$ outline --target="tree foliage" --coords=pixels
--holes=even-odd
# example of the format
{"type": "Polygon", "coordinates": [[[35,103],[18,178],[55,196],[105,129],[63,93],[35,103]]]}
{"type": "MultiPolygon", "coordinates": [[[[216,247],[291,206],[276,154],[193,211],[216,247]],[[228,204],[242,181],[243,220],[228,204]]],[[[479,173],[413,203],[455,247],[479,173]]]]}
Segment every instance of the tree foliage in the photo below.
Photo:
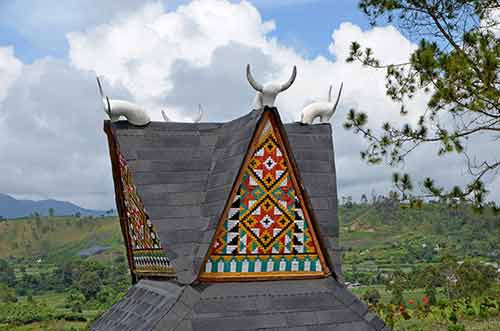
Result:
{"type": "Polygon", "coordinates": [[[363,49],[356,41],[352,43],[348,62],[356,61],[368,66],[386,70],[386,93],[395,102],[400,103],[402,117],[408,113],[406,103],[420,91],[430,92],[430,97],[425,110],[416,124],[407,123],[399,127],[390,123],[384,123],[380,131],[374,131],[367,125],[368,116],[364,113],[351,109],[344,124],[345,128],[353,130],[367,139],[369,147],[361,153],[362,158],[371,163],[386,162],[394,166],[404,161],[407,156],[422,144],[439,143],[438,155],[457,153],[463,155],[471,176],[469,183],[464,187],[443,188],[430,177],[423,182],[424,192],[418,196],[412,193],[414,188],[410,176],[397,174],[393,178],[403,200],[411,200],[424,197],[438,197],[451,203],[462,200],[471,200],[477,208],[484,208],[486,192],[485,180],[495,175],[500,168],[500,160],[473,159],[467,142],[479,136],[492,135],[496,140],[500,136],[500,45],[498,37],[500,30],[499,14],[500,4],[499,0],[360,0],[359,7],[368,17],[373,25],[383,21],[397,24],[403,31],[420,40],[418,47],[411,55],[408,63],[382,64],[370,48],[363,49]]]}
{"type": "Polygon", "coordinates": [[[380,292],[375,288],[370,288],[363,294],[362,298],[364,301],[374,305],[378,304],[381,298],[380,292]]]}
{"type": "Polygon", "coordinates": [[[386,285],[386,290],[391,293],[391,303],[396,305],[400,305],[404,303],[403,294],[404,290],[408,287],[408,277],[402,270],[396,270],[392,273],[390,281],[386,285]]]}

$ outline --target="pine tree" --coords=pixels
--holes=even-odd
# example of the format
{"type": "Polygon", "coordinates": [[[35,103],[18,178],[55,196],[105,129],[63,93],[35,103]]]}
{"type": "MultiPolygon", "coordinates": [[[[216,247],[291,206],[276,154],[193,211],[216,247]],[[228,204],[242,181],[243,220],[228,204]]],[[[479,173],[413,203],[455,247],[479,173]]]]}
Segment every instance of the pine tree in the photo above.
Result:
{"type": "Polygon", "coordinates": [[[406,102],[423,89],[431,94],[425,113],[414,126],[409,123],[397,127],[390,123],[384,123],[380,131],[375,131],[367,125],[367,114],[351,109],[344,124],[345,128],[353,130],[367,139],[368,147],[360,155],[369,163],[387,162],[392,166],[402,162],[421,145],[431,143],[440,143],[438,154],[457,153],[465,155],[471,179],[465,187],[444,188],[436,184],[435,180],[429,177],[423,182],[424,192],[418,195],[412,194],[413,186],[409,175],[395,175],[393,180],[403,200],[416,201],[425,197],[438,197],[450,203],[469,200],[480,210],[485,206],[485,179],[495,176],[500,168],[500,160],[492,161],[484,159],[473,161],[468,141],[481,136],[489,135],[497,139],[500,131],[500,45],[498,36],[500,32],[500,3],[496,0],[359,0],[359,7],[368,17],[373,25],[383,21],[397,24],[402,31],[420,39],[419,44],[407,63],[383,64],[377,59],[370,48],[363,49],[359,43],[353,41],[347,62],[357,61],[367,66],[386,70],[386,93],[394,101],[401,104],[401,116],[407,115],[406,102]],[[445,116],[451,125],[443,125],[445,116]]]}

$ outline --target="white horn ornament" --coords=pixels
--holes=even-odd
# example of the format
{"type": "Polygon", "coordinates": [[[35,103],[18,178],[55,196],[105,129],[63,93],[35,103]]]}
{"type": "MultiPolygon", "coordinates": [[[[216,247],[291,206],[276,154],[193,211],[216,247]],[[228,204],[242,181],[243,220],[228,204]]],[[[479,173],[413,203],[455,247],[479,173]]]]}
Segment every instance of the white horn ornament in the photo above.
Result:
{"type": "Polygon", "coordinates": [[[101,96],[104,107],[104,111],[109,115],[111,121],[114,122],[118,121],[121,116],[123,116],[132,124],[138,126],[143,126],[149,124],[151,120],[148,114],[143,108],[136,104],[128,101],[116,99],[110,99],[104,95],[99,77],[96,77],[100,94],[101,96]]]}
{"type": "Polygon", "coordinates": [[[294,82],[296,78],[297,72],[296,66],[293,67],[292,74],[288,81],[282,84],[272,83],[267,83],[263,85],[257,82],[254,78],[251,72],[250,66],[248,63],[246,70],[247,75],[247,79],[249,83],[256,91],[256,93],[252,107],[255,109],[260,109],[266,106],[273,107],[277,96],[281,92],[287,90],[294,82]]]}
{"type": "Polygon", "coordinates": [[[343,87],[343,83],[342,83],[335,103],[331,103],[331,98],[332,86],[330,86],[328,102],[315,102],[307,106],[302,110],[300,122],[304,124],[312,124],[315,118],[320,117],[320,123],[328,123],[335,112],[339,102],[343,87]]]}

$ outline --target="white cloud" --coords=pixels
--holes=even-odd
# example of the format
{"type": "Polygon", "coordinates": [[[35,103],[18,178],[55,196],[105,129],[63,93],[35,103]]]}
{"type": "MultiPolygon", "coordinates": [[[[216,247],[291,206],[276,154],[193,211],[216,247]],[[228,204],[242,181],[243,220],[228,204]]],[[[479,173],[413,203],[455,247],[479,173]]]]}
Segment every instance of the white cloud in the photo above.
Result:
{"type": "Polygon", "coordinates": [[[271,1],[267,0],[250,0],[251,4],[259,8],[276,8],[280,7],[299,6],[311,4],[316,3],[321,1],[319,0],[275,0],[271,1]]]}
{"type": "Polygon", "coordinates": [[[481,21],[481,25],[485,28],[491,31],[496,37],[500,37],[500,8],[496,8],[492,10],[491,11],[487,17],[481,21]]]}
{"type": "MultiPolygon", "coordinates": [[[[330,83],[338,90],[342,80],[344,88],[341,104],[333,119],[337,171],[340,194],[352,194],[355,198],[374,189],[380,194],[390,189],[390,174],[393,170],[386,167],[369,167],[359,159],[359,152],[365,144],[361,138],[341,128],[346,112],[351,107],[368,112],[371,125],[377,126],[384,121],[396,122],[399,117],[399,106],[391,102],[385,94],[385,73],[364,68],[357,64],[345,64],[351,41],[357,40],[363,45],[372,47],[382,62],[404,62],[415,47],[392,26],[364,31],[350,23],[344,23],[332,33],[332,42],[329,48],[333,59],[319,57],[309,60],[269,36],[269,32],[276,28],[273,22],[264,22],[257,9],[247,2],[235,3],[219,0],[199,0],[180,6],[174,11],[168,11],[159,3],[147,4],[141,9],[117,15],[107,23],[68,33],[70,64],[51,60],[39,61],[23,69],[21,77],[9,92],[3,111],[8,113],[0,141],[0,153],[12,154],[12,161],[0,167],[2,187],[8,187],[7,193],[25,194],[31,192],[70,199],[90,207],[112,206],[111,173],[105,138],[101,132],[103,116],[92,71],[104,75],[110,84],[104,88],[111,97],[127,96],[145,106],[154,120],[161,120],[160,109],[166,107],[171,117],[179,120],[194,114],[198,103],[204,104],[206,121],[230,120],[249,112],[253,93],[245,78],[245,63],[251,63],[257,80],[287,80],[295,63],[299,69],[295,85],[278,97],[277,104],[285,123],[298,118],[301,108],[312,99],[325,99],[330,83]],[[70,192],[84,192],[76,197],[70,192]]],[[[464,164],[457,158],[436,160],[433,145],[416,154],[406,169],[423,176],[427,174],[438,174],[446,184],[464,183],[464,176],[458,177],[464,164]]],[[[407,118],[412,122],[425,107],[427,96],[419,94],[410,105],[411,115],[407,118]]]]}
{"type": "Polygon", "coordinates": [[[22,63],[16,58],[14,54],[13,47],[9,46],[10,47],[0,47],[0,76],[2,79],[0,82],[0,104],[7,94],[7,91],[11,84],[19,77],[22,67],[22,63]]]}
{"type": "Polygon", "coordinates": [[[224,1],[208,0],[194,2],[188,5],[181,6],[174,12],[165,12],[162,5],[158,3],[147,5],[141,10],[115,20],[108,24],[99,26],[84,32],[69,33],[68,38],[70,45],[70,59],[77,68],[96,71],[114,81],[120,81],[133,92],[137,101],[150,106],[158,106],[158,99],[164,96],[173,87],[173,83],[169,78],[171,67],[177,60],[189,61],[190,64],[197,66],[206,66],[210,63],[212,55],[217,48],[225,46],[232,42],[237,42],[249,47],[261,47],[265,44],[264,35],[275,27],[272,22],[262,22],[258,11],[246,2],[236,5],[224,1]]]}
{"type": "MultiPolygon", "coordinates": [[[[399,118],[399,106],[391,102],[385,94],[385,72],[363,68],[358,64],[345,64],[344,59],[348,56],[350,43],[355,40],[367,47],[371,47],[381,60],[388,63],[406,62],[409,55],[416,47],[393,27],[377,28],[365,32],[351,23],[343,23],[332,35],[332,43],[329,48],[336,61],[322,57],[309,60],[266,35],[274,28],[273,22],[263,22],[258,12],[248,3],[234,4],[224,1],[206,0],[179,7],[176,12],[166,12],[158,5],[151,5],[127,17],[95,29],[69,35],[71,59],[77,67],[101,72],[128,87],[140,102],[149,104],[153,118],[160,119],[158,108],[165,105],[179,120],[193,113],[197,102],[205,105],[207,120],[227,120],[241,115],[248,111],[253,92],[246,82],[244,74],[245,63],[252,63],[257,78],[262,81],[269,79],[285,80],[289,76],[293,63],[298,66],[299,74],[295,84],[278,98],[277,105],[285,121],[291,121],[297,118],[302,107],[310,100],[326,98],[328,87],[332,83],[337,91],[341,81],[345,82],[341,106],[333,121],[335,130],[335,139],[339,180],[342,192],[352,192],[353,187],[377,185],[380,192],[390,187],[390,175],[393,170],[386,167],[368,167],[359,158],[359,152],[364,146],[362,139],[340,128],[347,110],[352,107],[368,113],[371,125],[379,126],[384,121],[396,122],[399,118]],[[101,54],[99,58],[94,56],[97,52],[101,54]]],[[[426,95],[419,95],[410,103],[411,115],[406,119],[413,121],[422,113],[427,99],[426,95]]]]}
{"type": "Polygon", "coordinates": [[[90,0],[73,0],[69,1],[49,0],[38,1],[26,0],[18,0],[14,1],[0,1],[0,24],[11,27],[39,51],[53,53],[63,53],[66,45],[65,32],[83,29],[104,23],[114,16],[137,9],[143,6],[145,2],[141,0],[102,0],[98,1],[90,0]]]}
{"type": "MultiPolygon", "coordinates": [[[[1,107],[2,119],[0,123],[0,155],[5,156],[0,163],[0,180],[2,192],[22,196],[37,198],[57,198],[75,201],[87,207],[108,208],[113,205],[113,199],[110,162],[107,153],[107,142],[102,129],[103,110],[98,97],[95,79],[92,74],[79,71],[58,60],[44,59],[24,66],[19,77],[12,85],[1,107]]],[[[116,90],[112,91],[125,97],[131,97],[123,91],[116,90]]]]}
{"type": "MultiPolygon", "coordinates": [[[[260,80],[273,79],[285,80],[290,74],[292,65],[298,64],[299,74],[296,84],[277,101],[289,120],[295,118],[306,101],[313,98],[324,98],[329,85],[333,84],[338,88],[342,79],[345,83],[344,101],[357,105],[361,100],[368,99],[371,107],[377,102],[385,106],[389,101],[385,95],[384,72],[375,73],[355,65],[347,65],[342,61],[347,55],[350,42],[356,40],[373,44],[373,48],[381,53],[381,57],[390,61],[405,60],[413,46],[394,27],[379,28],[366,32],[349,23],[343,24],[333,35],[335,41],[329,49],[340,60],[336,62],[321,57],[311,60],[306,60],[294,51],[266,36],[275,28],[273,22],[263,22],[257,10],[247,2],[232,4],[226,1],[204,0],[180,6],[175,12],[166,12],[159,3],[146,5],[142,10],[117,19],[111,23],[87,30],[68,34],[71,61],[77,68],[96,71],[112,80],[123,83],[133,94],[137,101],[157,110],[150,115],[159,120],[158,108],[171,105],[160,104],[166,100],[174,100],[180,91],[176,86],[173,70],[206,70],[216,62],[221,49],[229,47],[245,49],[255,49],[274,64],[266,68],[267,76],[258,75],[264,72],[255,62],[252,66],[260,80]],[[399,47],[388,51],[382,46],[388,42],[399,47]]],[[[229,74],[234,74],[244,82],[244,64],[253,62],[252,58],[239,54],[238,58],[228,58],[221,60],[239,64],[229,74]]],[[[192,83],[201,89],[210,90],[211,86],[200,81],[192,83]]],[[[224,90],[225,79],[219,79],[220,91],[224,90]]],[[[179,103],[171,101],[178,111],[184,110],[179,103]]],[[[186,104],[186,110],[193,107],[186,104]]],[[[219,70],[225,70],[222,65],[219,70]]]]}

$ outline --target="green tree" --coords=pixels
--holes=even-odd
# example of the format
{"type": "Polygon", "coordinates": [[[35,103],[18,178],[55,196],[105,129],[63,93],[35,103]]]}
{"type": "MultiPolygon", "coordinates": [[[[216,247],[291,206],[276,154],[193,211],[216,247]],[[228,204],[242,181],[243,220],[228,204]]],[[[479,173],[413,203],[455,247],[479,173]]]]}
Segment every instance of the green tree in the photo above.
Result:
{"type": "Polygon", "coordinates": [[[54,208],[49,208],[48,211],[50,217],[53,217],[55,212],[54,208]]]}
{"type": "Polygon", "coordinates": [[[416,285],[421,288],[425,288],[425,294],[429,299],[429,303],[432,305],[436,304],[437,300],[436,296],[437,294],[437,288],[443,286],[445,282],[445,275],[444,277],[440,264],[436,265],[429,265],[417,272],[416,285]]]}
{"type": "Polygon", "coordinates": [[[74,313],[82,313],[82,303],[80,302],[74,302],[71,306],[71,311],[74,313]]]}
{"type": "Polygon", "coordinates": [[[79,290],[75,289],[71,289],[67,294],[66,299],[65,297],[66,302],[66,306],[72,310],[72,312],[82,312],[82,306],[85,301],[85,297],[79,290]]]}
{"type": "Polygon", "coordinates": [[[370,288],[363,294],[362,298],[364,301],[374,305],[378,304],[381,298],[381,296],[379,292],[376,288],[370,288]]]}
{"type": "Polygon", "coordinates": [[[108,303],[111,299],[113,299],[115,294],[114,293],[112,289],[108,287],[102,287],[98,294],[97,294],[96,298],[100,303],[104,304],[108,303]]]}
{"type": "Polygon", "coordinates": [[[400,305],[404,303],[403,295],[404,291],[408,286],[408,282],[407,275],[403,271],[399,270],[395,270],[386,286],[386,290],[391,293],[391,303],[396,305],[400,305]]]}
{"type": "Polygon", "coordinates": [[[85,271],[80,278],[76,283],[76,287],[81,291],[87,300],[95,299],[101,288],[102,283],[96,272],[89,271],[85,271]]]}
{"type": "Polygon", "coordinates": [[[471,261],[465,261],[459,265],[455,270],[455,279],[452,286],[452,296],[457,298],[474,297],[486,294],[491,288],[497,277],[497,271],[493,266],[471,261]]]}
{"type": "Polygon", "coordinates": [[[434,179],[428,178],[423,182],[424,191],[416,195],[412,192],[414,187],[408,174],[395,174],[394,182],[403,200],[416,201],[425,196],[436,196],[451,204],[461,200],[471,200],[477,208],[483,208],[486,191],[484,179],[495,175],[500,169],[500,161],[481,160],[473,161],[469,142],[478,137],[492,135],[496,137],[500,131],[500,42],[496,34],[500,28],[500,21],[493,16],[500,6],[497,0],[359,0],[359,7],[374,25],[381,21],[392,22],[398,25],[400,29],[416,38],[421,38],[417,49],[412,53],[408,62],[395,64],[383,64],[377,59],[370,48],[363,49],[356,41],[352,43],[348,62],[357,61],[368,67],[386,69],[386,93],[394,101],[401,104],[401,116],[407,115],[406,102],[420,91],[430,92],[431,96],[424,113],[416,123],[406,123],[400,127],[386,122],[378,132],[367,126],[367,114],[351,109],[344,124],[345,128],[353,130],[367,139],[368,147],[360,155],[369,163],[379,163],[385,161],[391,165],[396,165],[404,161],[408,155],[425,143],[440,143],[438,154],[457,153],[464,154],[471,178],[465,187],[444,188],[437,185],[434,179]]]}

